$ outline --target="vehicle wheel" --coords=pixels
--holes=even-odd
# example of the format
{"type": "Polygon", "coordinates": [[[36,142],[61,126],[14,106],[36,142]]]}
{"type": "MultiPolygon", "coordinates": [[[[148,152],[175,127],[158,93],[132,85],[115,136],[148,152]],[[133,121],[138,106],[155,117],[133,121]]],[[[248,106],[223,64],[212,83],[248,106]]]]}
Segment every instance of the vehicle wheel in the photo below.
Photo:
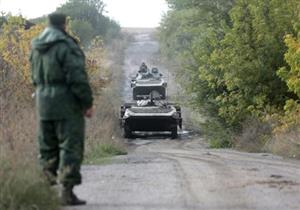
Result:
{"type": "Polygon", "coordinates": [[[132,132],[129,126],[127,125],[125,125],[123,131],[123,136],[124,138],[128,138],[129,139],[133,137],[132,132]]]}
{"type": "Polygon", "coordinates": [[[171,138],[174,139],[178,138],[177,127],[178,126],[173,126],[171,129],[171,138]]]}

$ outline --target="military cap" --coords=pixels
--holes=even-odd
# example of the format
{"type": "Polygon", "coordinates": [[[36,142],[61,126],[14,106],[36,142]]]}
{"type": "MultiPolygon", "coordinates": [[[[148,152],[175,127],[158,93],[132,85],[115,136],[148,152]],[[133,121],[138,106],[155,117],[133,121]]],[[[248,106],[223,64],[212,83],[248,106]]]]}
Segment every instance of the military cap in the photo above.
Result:
{"type": "Polygon", "coordinates": [[[65,14],[59,13],[52,13],[48,15],[49,23],[50,25],[57,26],[61,26],[65,24],[66,22],[67,16],[65,14]]]}

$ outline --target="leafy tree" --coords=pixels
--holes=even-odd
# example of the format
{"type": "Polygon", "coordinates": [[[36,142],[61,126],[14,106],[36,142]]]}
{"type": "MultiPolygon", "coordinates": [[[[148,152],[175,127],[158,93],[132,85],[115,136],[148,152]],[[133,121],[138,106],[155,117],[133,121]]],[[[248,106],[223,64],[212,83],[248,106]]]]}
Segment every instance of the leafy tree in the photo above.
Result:
{"type": "Polygon", "coordinates": [[[264,118],[269,112],[292,109],[291,100],[295,101],[300,95],[300,81],[298,69],[298,47],[300,38],[298,37],[295,29],[299,28],[299,18],[300,4],[299,0],[284,1],[280,0],[234,0],[230,1],[218,0],[166,0],[171,10],[167,13],[162,22],[159,35],[163,53],[171,59],[176,60],[179,69],[178,78],[191,96],[191,103],[199,110],[210,118],[217,119],[224,127],[236,130],[240,129],[243,122],[248,118],[264,118]]]}
{"type": "Polygon", "coordinates": [[[107,37],[116,36],[120,33],[120,28],[118,24],[114,21],[107,17],[103,15],[104,7],[105,6],[102,0],[69,0],[58,8],[57,7],[56,12],[63,13],[71,17],[74,22],[72,26],[72,30],[77,32],[82,31],[85,27],[88,31],[87,30],[88,37],[84,37],[82,33],[78,34],[79,37],[85,39],[83,44],[88,44],[91,39],[96,36],[100,36],[106,39],[107,37]],[[92,35],[90,37],[91,32],[91,26],[93,30],[92,35]],[[79,24],[74,23],[83,23],[83,27],[79,24]],[[87,39],[90,38],[90,40],[87,39]]]}
{"type": "Polygon", "coordinates": [[[3,60],[10,68],[14,70],[14,74],[17,74],[20,79],[24,82],[28,84],[30,81],[30,65],[28,59],[30,48],[30,43],[32,38],[36,36],[42,31],[43,25],[39,25],[32,28],[26,31],[24,26],[26,21],[21,17],[7,16],[7,22],[3,24],[0,34],[0,56],[3,60]]]}
{"type": "Polygon", "coordinates": [[[105,36],[105,40],[109,40],[108,41],[118,37],[120,37],[121,28],[119,24],[115,21],[111,19],[107,19],[107,23],[109,27],[108,28],[105,36]]]}
{"type": "MultiPolygon", "coordinates": [[[[30,65],[28,57],[30,50],[30,46],[31,40],[44,30],[45,24],[37,24],[29,29],[25,29],[26,21],[23,17],[8,16],[6,21],[1,28],[0,33],[0,67],[2,67],[0,74],[0,95],[7,91],[11,92],[12,95],[32,101],[30,97],[32,90],[30,65]],[[24,93],[26,90],[27,94],[24,93]]],[[[98,57],[104,56],[104,50],[102,44],[95,45],[93,42],[87,54],[86,63],[87,61],[87,70],[89,75],[94,75],[99,73],[102,60],[98,57]]],[[[98,86],[99,81],[92,80],[92,86],[98,86]]],[[[95,42],[102,43],[101,39],[97,38],[95,42]]]]}
{"type": "Polygon", "coordinates": [[[300,97],[300,26],[299,22],[300,16],[299,10],[300,12],[300,2],[299,4],[296,0],[294,1],[290,1],[288,5],[287,6],[293,15],[294,16],[290,24],[293,24],[294,33],[290,33],[286,35],[284,40],[286,45],[288,49],[284,56],[285,61],[287,62],[288,66],[283,66],[279,69],[277,73],[280,78],[287,83],[289,90],[296,94],[298,97],[298,101],[300,97]]]}
{"type": "Polygon", "coordinates": [[[209,0],[193,1],[176,0],[174,1],[167,1],[172,9],[163,20],[160,29],[160,41],[162,44],[162,50],[164,54],[179,61],[182,71],[178,72],[178,76],[192,97],[191,101],[198,109],[203,110],[203,113],[216,116],[218,108],[215,98],[219,93],[224,91],[223,84],[218,84],[212,73],[219,74],[220,72],[208,63],[210,55],[220,44],[220,41],[224,36],[227,29],[231,24],[230,18],[228,12],[232,8],[233,1],[223,1],[219,0],[207,1],[209,0]]]}
{"type": "Polygon", "coordinates": [[[216,65],[223,73],[224,82],[229,93],[225,95],[220,95],[217,99],[220,103],[220,116],[224,118],[229,123],[237,124],[241,122],[250,115],[259,115],[265,112],[268,107],[272,106],[279,107],[283,107],[285,99],[288,95],[286,85],[277,77],[276,72],[278,68],[285,65],[283,55],[285,48],[282,38],[284,34],[292,31],[293,29],[291,24],[285,20],[291,21],[294,14],[289,12],[278,0],[266,0],[262,1],[258,0],[249,1],[237,0],[236,4],[230,14],[233,24],[232,29],[228,31],[224,39],[221,43],[223,47],[219,50],[215,50],[211,58],[216,65]],[[280,13],[285,13],[284,20],[281,19],[280,13]],[[286,24],[281,25],[279,19],[286,24]]]}
{"type": "Polygon", "coordinates": [[[69,24],[70,29],[75,35],[79,37],[80,41],[80,42],[83,46],[87,46],[92,39],[94,35],[94,31],[92,25],[88,22],[84,20],[80,20],[76,19],[72,21],[69,24]]]}
{"type": "Polygon", "coordinates": [[[291,66],[289,67],[283,67],[278,71],[278,75],[286,82],[290,90],[297,94],[298,98],[300,98],[300,32],[297,38],[290,35],[286,35],[285,42],[288,47],[288,51],[285,55],[286,62],[291,66]]]}
{"type": "MultiPolygon", "coordinates": [[[[285,54],[284,58],[288,65],[280,68],[277,73],[280,78],[286,83],[288,87],[291,92],[297,95],[297,97],[289,97],[286,101],[284,108],[284,115],[280,118],[281,125],[276,131],[286,132],[285,131],[291,128],[295,128],[296,127],[299,132],[300,118],[300,107],[299,103],[300,93],[300,25],[298,21],[294,21],[294,27],[296,34],[289,34],[285,36],[285,43],[288,48],[287,52],[285,54]]],[[[293,7],[299,10],[300,8],[300,4],[294,4],[293,7]]],[[[300,20],[300,14],[295,13],[295,16],[298,16],[300,20]]]]}

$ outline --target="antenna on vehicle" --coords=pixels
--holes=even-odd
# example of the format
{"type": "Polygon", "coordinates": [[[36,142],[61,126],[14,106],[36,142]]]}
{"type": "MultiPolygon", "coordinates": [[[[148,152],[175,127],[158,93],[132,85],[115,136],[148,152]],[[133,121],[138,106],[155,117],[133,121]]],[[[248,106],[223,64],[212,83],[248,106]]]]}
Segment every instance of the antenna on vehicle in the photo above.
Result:
{"type": "MultiPolygon", "coordinates": [[[[170,73],[168,67],[167,69],[167,82],[169,85],[169,78],[170,74],[169,76],[170,73]]],[[[168,95],[168,91],[169,92],[167,88],[166,89],[166,100],[170,99],[169,98],[168,95]]]]}

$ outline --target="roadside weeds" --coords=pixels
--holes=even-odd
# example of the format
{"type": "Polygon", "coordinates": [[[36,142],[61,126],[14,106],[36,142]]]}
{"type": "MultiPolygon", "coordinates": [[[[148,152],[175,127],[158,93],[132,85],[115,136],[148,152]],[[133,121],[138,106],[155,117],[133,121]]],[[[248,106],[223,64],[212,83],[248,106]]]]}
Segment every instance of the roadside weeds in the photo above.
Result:
{"type": "Polygon", "coordinates": [[[85,164],[99,164],[109,162],[111,157],[118,155],[126,155],[127,153],[125,144],[121,136],[121,130],[119,124],[119,108],[121,104],[121,90],[123,78],[122,65],[125,50],[129,37],[126,37],[121,40],[116,40],[108,47],[106,55],[107,55],[106,62],[104,63],[106,75],[103,76],[109,79],[109,85],[103,89],[100,94],[95,96],[95,103],[96,111],[95,115],[88,123],[87,128],[86,149],[85,164]]]}

